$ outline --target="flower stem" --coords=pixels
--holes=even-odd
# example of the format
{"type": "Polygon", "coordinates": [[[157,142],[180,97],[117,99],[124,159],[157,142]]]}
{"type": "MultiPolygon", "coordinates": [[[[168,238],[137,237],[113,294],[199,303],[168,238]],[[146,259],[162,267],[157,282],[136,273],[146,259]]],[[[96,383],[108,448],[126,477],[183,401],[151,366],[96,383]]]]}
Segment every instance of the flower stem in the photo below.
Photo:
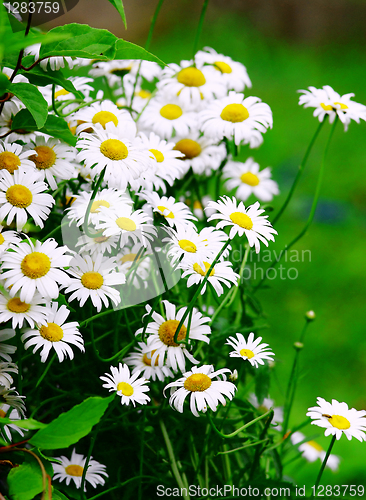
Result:
{"type": "Polygon", "coordinates": [[[195,37],[193,49],[193,59],[198,49],[199,40],[202,30],[204,20],[206,11],[208,6],[209,0],[204,0],[201,12],[198,26],[195,37]]]}
{"type": "Polygon", "coordinates": [[[48,372],[51,366],[56,358],[56,353],[55,353],[50,360],[44,371],[41,376],[37,382],[35,387],[37,388],[40,384],[48,372]]]}
{"type": "MultiPolygon", "coordinates": [[[[211,413],[207,413],[209,421],[214,431],[220,436],[225,439],[229,439],[236,436],[238,434],[248,427],[261,420],[266,417],[270,416],[271,412],[273,415],[273,411],[271,408],[269,411],[260,416],[245,424],[241,427],[233,432],[227,435],[218,430],[213,421],[210,414],[211,413]]],[[[272,420],[272,416],[270,419],[272,420]]]]}
{"type": "Polygon", "coordinates": [[[311,497],[312,498],[316,497],[316,492],[318,487],[320,483],[321,478],[327,462],[334,444],[336,439],[336,435],[334,435],[329,446],[326,454],[321,466],[321,468],[317,477],[315,484],[313,488],[313,493],[311,497]]]}
{"type": "Polygon", "coordinates": [[[106,170],[106,165],[101,172],[99,176],[98,180],[94,188],[90,199],[87,208],[85,216],[83,225],[83,229],[85,233],[87,236],[93,238],[100,233],[92,233],[90,232],[88,227],[89,221],[89,217],[92,205],[95,198],[103,181],[106,170]]]}

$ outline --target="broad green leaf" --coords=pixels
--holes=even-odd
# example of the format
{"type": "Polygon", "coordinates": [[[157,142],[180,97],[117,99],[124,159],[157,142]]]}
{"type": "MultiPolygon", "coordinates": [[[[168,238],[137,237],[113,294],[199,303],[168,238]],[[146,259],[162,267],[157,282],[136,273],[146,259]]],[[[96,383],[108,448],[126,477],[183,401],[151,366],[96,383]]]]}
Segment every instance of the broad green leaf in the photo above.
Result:
{"type": "Polygon", "coordinates": [[[38,463],[34,460],[31,462],[25,463],[11,469],[7,477],[8,487],[9,485],[9,493],[12,500],[32,500],[37,494],[41,493],[43,489],[42,474],[38,463]]]}
{"type": "Polygon", "coordinates": [[[270,369],[267,363],[258,367],[256,371],[255,382],[255,394],[258,400],[260,406],[263,402],[264,398],[268,397],[270,382],[270,369]]]}
{"type": "Polygon", "coordinates": [[[33,117],[36,123],[38,128],[43,127],[47,119],[48,113],[48,106],[47,102],[44,98],[41,93],[34,85],[27,83],[10,83],[7,88],[8,91],[12,93],[22,101],[33,117]]]}
{"type": "Polygon", "coordinates": [[[112,51],[108,51],[105,55],[110,56],[110,59],[139,59],[156,62],[161,65],[165,65],[165,63],[159,59],[159,58],[147,51],[143,48],[137,45],[127,41],[120,39],[119,38],[116,42],[114,47],[115,51],[113,58],[112,55],[112,51]]]}
{"type": "Polygon", "coordinates": [[[53,487],[52,494],[52,500],[68,500],[68,498],[62,493],[54,488],[53,487]]]}
{"type": "Polygon", "coordinates": [[[17,420],[12,420],[6,417],[0,417],[0,424],[5,425],[13,424],[25,429],[32,430],[41,429],[47,427],[47,424],[42,423],[37,421],[33,419],[17,420]]]}
{"type": "Polygon", "coordinates": [[[110,398],[92,397],[87,399],[80,404],[74,407],[69,411],[60,415],[45,428],[40,430],[31,438],[30,443],[42,449],[53,449],[66,448],[77,442],[91,431],[92,427],[98,423],[115,395],[113,394],[110,398]]]}
{"type": "Polygon", "coordinates": [[[30,112],[26,109],[22,109],[13,117],[11,125],[12,130],[16,130],[21,129],[28,131],[33,131],[38,129],[38,128],[35,121],[30,112]]]}
{"type": "Polygon", "coordinates": [[[0,72],[0,96],[3,96],[7,91],[7,87],[9,84],[9,80],[7,76],[4,73],[0,72]]]}
{"type": "Polygon", "coordinates": [[[70,38],[58,42],[50,43],[46,46],[42,46],[40,52],[40,57],[61,56],[65,56],[87,58],[103,60],[108,60],[104,53],[113,47],[118,38],[107,30],[93,28],[87,25],[73,23],[54,28],[48,33],[56,35],[62,34],[66,35],[70,38]]]}
{"type": "Polygon", "coordinates": [[[124,8],[122,0],[107,0],[116,8],[120,15],[125,27],[126,30],[127,28],[127,24],[125,15],[124,8]]]}

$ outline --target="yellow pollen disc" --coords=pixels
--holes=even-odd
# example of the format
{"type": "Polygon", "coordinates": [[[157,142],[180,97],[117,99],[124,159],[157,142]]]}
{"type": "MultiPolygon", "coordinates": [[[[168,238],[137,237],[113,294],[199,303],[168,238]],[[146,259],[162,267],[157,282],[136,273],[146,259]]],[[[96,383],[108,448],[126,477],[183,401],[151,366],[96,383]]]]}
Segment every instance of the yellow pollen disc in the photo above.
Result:
{"type": "Polygon", "coordinates": [[[221,73],[232,73],[232,69],[227,63],[220,61],[218,61],[214,63],[214,66],[216,70],[221,71],[221,73]]]}
{"type": "Polygon", "coordinates": [[[19,299],[19,298],[15,297],[11,299],[10,299],[7,304],[7,309],[12,312],[15,313],[23,313],[27,312],[30,308],[30,304],[23,302],[19,299]]]}
{"type": "Polygon", "coordinates": [[[110,238],[105,236],[102,236],[94,238],[94,241],[97,243],[102,243],[108,240],[110,238]]]}
{"type": "MultiPolygon", "coordinates": [[[[148,357],[147,353],[144,354],[143,359],[143,363],[148,366],[151,366],[151,358],[155,352],[157,350],[152,350],[150,354],[150,357],[148,357]]],[[[159,355],[158,355],[155,360],[154,366],[158,366],[158,363],[159,355]]]]}
{"type": "Polygon", "coordinates": [[[164,155],[159,151],[155,149],[151,149],[149,150],[153,155],[154,156],[150,158],[155,158],[158,163],[160,163],[164,161],[164,155]]]}
{"type": "Polygon", "coordinates": [[[82,466],[78,465],[74,464],[76,465],[70,465],[65,468],[65,472],[69,475],[78,477],[82,477],[84,468],[82,466]]]}
{"type": "Polygon", "coordinates": [[[189,391],[192,392],[202,392],[206,390],[211,386],[212,382],[211,378],[204,374],[200,373],[196,373],[189,376],[184,383],[184,388],[189,391]]]}
{"type": "MultiPolygon", "coordinates": [[[[130,253],[125,255],[121,258],[122,265],[123,264],[127,262],[133,262],[135,259],[137,254],[133,253],[130,253]]],[[[139,260],[138,258],[137,260],[139,260]]]]}
{"type": "MultiPolygon", "coordinates": [[[[174,338],[179,322],[178,320],[168,320],[160,325],[158,332],[160,340],[166,345],[176,347],[180,345],[174,342],[174,338]]],[[[187,330],[183,324],[176,340],[182,341],[181,340],[185,339],[187,330]]]]}
{"type": "Polygon", "coordinates": [[[11,152],[7,151],[3,151],[5,152],[0,153],[0,170],[6,169],[10,174],[13,174],[15,170],[17,170],[21,163],[19,157],[15,154],[11,152]]]}
{"type": "Polygon", "coordinates": [[[230,216],[231,221],[235,224],[239,225],[242,228],[249,230],[251,230],[253,226],[253,222],[249,216],[241,212],[233,212],[230,216]]]}
{"type": "Polygon", "coordinates": [[[183,139],[179,141],[178,141],[174,147],[173,149],[182,152],[185,156],[184,160],[185,159],[192,159],[200,155],[201,151],[201,147],[199,143],[193,140],[189,139],[183,139]]]}
{"type": "Polygon", "coordinates": [[[160,115],[164,118],[165,118],[169,120],[174,120],[179,118],[183,113],[182,109],[177,105],[173,104],[167,104],[160,109],[160,115]]]}
{"type": "Polygon", "coordinates": [[[129,232],[135,231],[137,227],[135,222],[132,219],[124,217],[120,217],[115,221],[119,228],[126,231],[131,231],[129,232]]]}
{"type": "Polygon", "coordinates": [[[253,351],[252,351],[248,349],[241,349],[240,351],[240,355],[244,357],[248,357],[246,358],[250,359],[254,357],[254,355],[253,351]]]}
{"type": "Polygon", "coordinates": [[[6,192],[6,198],[9,203],[16,207],[21,208],[25,208],[32,204],[33,196],[31,191],[25,186],[18,184],[9,187],[6,192]]]}
{"type": "Polygon", "coordinates": [[[241,104],[240,104],[235,103],[227,105],[222,111],[220,116],[223,120],[232,122],[233,123],[242,122],[249,118],[249,113],[246,107],[241,104]]]}
{"type": "Polygon", "coordinates": [[[103,141],[100,147],[101,153],[108,158],[114,161],[122,160],[128,157],[128,150],[124,143],[117,139],[108,139],[103,141]]]}
{"type": "Polygon", "coordinates": [[[345,417],[338,415],[332,415],[328,420],[331,424],[332,426],[337,428],[341,430],[345,430],[350,428],[351,426],[350,422],[345,417]]]}
{"type": "Polygon", "coordinates": [[[76,201],[76,198],[72,196],[66,195],[66,199],[65,202],[66,200],[66,205],[70,206],[71,205],[76,201]]]}
{"type": "Polygon", "coordinates": [[[47,169],[51,167],[55,164],[56,160],[56,154],[53,149],[47,146],[37,146],[33,149],[37,152],[37,155],[33,155],[28,158],[35,163],[37,168],[43,170],[47,169]]]}
{"type": "Polygon", "coordinates": [[[253,187],[258,185],[260,181],[259,180],[258,176],[250,172],[246,172],[241,175],[240,178],[242,182],[249,185],[253,187]]]}
{"type": "Polygon", "coordinates": [[[50,322],[52,323],[47,323],[47,326],[43,325],[40,329],[40,335],[45,339],[51,342],[57,342],[61,340],[62,340],[64,334],[62,328],[58,325],[54,323],[50,322]]]}
{"type": "Polygon", "coordinates": [[[54,97],[55,95],[55,99],[56,99],[61,96],[68,95],[70,92],[64,89],[60,89],[59,91],[55,92],[54,97]]]}
{"type": "Polygon", "coordinates": [[[163,212],[167,210],[169,210],[169,209],[163,206],[157,206],[158,210],[161,211],[163,216],[167,218],[171,218],[173,219],[175,218],[173,213],[171,210],[166,216],[163,212]]]}
{"type": "Polygon", "coordinates": [[[343,110],[348,109],[348,106],[344,104],[339,102],[335,102],[334,104],[336,105],[340,105],[342,111],[343,110]]]}
{"type": "Polygon", "coordinates": [[[135,95],[144,99],[147,99],[151,97],[151,92],[150,92],[146,90],[140,90],[140,91],[135,94],[135,95]]]}
{"type": "MultiPolygon", "coordinates": [[[[194,271],[202,276],[205,276],[207,273],[211,265],[211,264],[208,263],[204,261],[203,263],[205,267],[205,272],[198,263],[195,263],[193,266],[194,271]]],[[[213,268],[209,275],[210,277],[214,275],[215,273],[215,269],[213,268]]]]}
{"type": "Polygon", "coordinates": [[[4,410],[0,409],[0,417],[2,418],[6,417],[6,412],[4,410]]]}
{"type": "Polygon", "coordinates": [[[121,391],[124,396],[132,396],[134,392],[134,391],[133,387],[129,384],[125,382],[119,382],[117,386],[117,391],[121,391]]]}
{"type": "Polygon", "coordinates": [[[100,111],[93,116],[92,123],[95,124],[99,123],[101,125],[105,128],[105,125],[110,122],[113,122],[116,127],[118,124],[118,119],[112,112],[106,111],[100,111]]]}
{"type": "Polygon", "coordinates": [[[323,451],[323,448],[316,442],[312,440],[311,440],[307,442],[308,445],[312,447],[316,450],[319,451],[323,451]]]}
{"type": "Polygon", "coordinates": [[[322,108],[326,111],[330,111],[334,109],[333,108],[331,105],[326,105],[323,103],[320,104],[322,108]]]}
{"type": "Polygon", "coordinates": [[[32,279],[37,279],[42,277],[46,275],[49,271],[51,267],[51,262],[49,257],[45,254],[41,252],[32,252],[24,257],[21,264],[21,269],[24,275],[32,279]]]}
{"type": "Polygon", "coordinates": [[[197,200],[195,200],[193,204],[193,208],[196,209],[201,209],[202,211],[203,207],[202,204],[197,200]]]}
{"type": "Polygon", "coordinates": [[[83,274],[81,278],[81,282],[84,287],[89,289],[94,290],[101,288],[104,282],[103,277],[100,273],[91,271],[83,274]]]}
{"type": "Polygon", "coordinates": [[[98,213],[101,206],[108,208],[110,207],[110,203],[104,200],[95,200],[97,201],[93,201],[90,212],[93,213],[98,213]]]}
{"type": "Polygon", "coordinates": [[[3,244],[5,240],[4,236],[0,233],[0,245],[2,245],[3,244]]]}
{"type": "Polygon", "coordinates": [[[199,69],[192,67],[182,69],[178,74],[177,77],[178,82],[186,86],[191,87],[199,87],[205,84],[206,82],[205,76],[203,74],[199,69]]]}
{"type": "Polygon", "coordinates": [[[188,240],[184,239],[182,239],[178,241],[179,245],[182,249],[183,250],[187,252],[194,253],[198,250],[197,249],[196,245],[192,242],[188,240]]]}

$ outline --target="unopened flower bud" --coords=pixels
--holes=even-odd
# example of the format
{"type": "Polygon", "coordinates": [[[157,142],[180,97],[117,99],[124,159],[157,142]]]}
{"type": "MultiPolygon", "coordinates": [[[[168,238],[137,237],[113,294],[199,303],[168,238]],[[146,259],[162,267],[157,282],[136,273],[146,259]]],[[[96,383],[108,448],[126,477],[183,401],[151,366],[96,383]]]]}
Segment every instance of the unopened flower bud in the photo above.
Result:
{"type": "Polygon", "coordinates": [[[305,313],[305,319],[310,322],[310,321],[314,321],[316,317],[315,312],[312,310],[311,310],[305,313]]]}
{"type": "Polygon", "coordinates": [[[297,350],[298,351],[303,349],[304,345],[302,342],[295,342],[293,346],[294,346],[295,350],[297,350]]]}
{"type": "Polygon", "coordinates": [[[228,378],[229,378],[229,380],[233,382],[237,380],[238,378],[238,373],[236,369],[234,369],[231,374],[230,374],[228,378]]]}

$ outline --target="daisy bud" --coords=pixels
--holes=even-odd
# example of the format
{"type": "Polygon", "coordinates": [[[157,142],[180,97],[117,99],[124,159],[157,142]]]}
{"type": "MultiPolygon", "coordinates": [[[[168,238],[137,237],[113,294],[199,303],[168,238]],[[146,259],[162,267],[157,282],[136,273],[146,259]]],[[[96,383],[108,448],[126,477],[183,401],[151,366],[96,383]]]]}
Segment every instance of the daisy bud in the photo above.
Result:
{"type": "Polygon", "coordinates": [[[314,321],[316,318],[315,312],[312,310],[311,310],[305,313],[305,319],[309,322],[314,321]]]}
{"type": "Polygon", "coordinates": [[[294,346],[295,350],[299,351],[303,349],[304,345],[302,342],[295,342],[293,346],[294,346]]]}
{"type": "Polygon", "coordinates": [[[236,369],[234,369],[230,375],[228,377],[231,382],[233,382],[237,380],[238,378],[238,373],[236,369]]]}

